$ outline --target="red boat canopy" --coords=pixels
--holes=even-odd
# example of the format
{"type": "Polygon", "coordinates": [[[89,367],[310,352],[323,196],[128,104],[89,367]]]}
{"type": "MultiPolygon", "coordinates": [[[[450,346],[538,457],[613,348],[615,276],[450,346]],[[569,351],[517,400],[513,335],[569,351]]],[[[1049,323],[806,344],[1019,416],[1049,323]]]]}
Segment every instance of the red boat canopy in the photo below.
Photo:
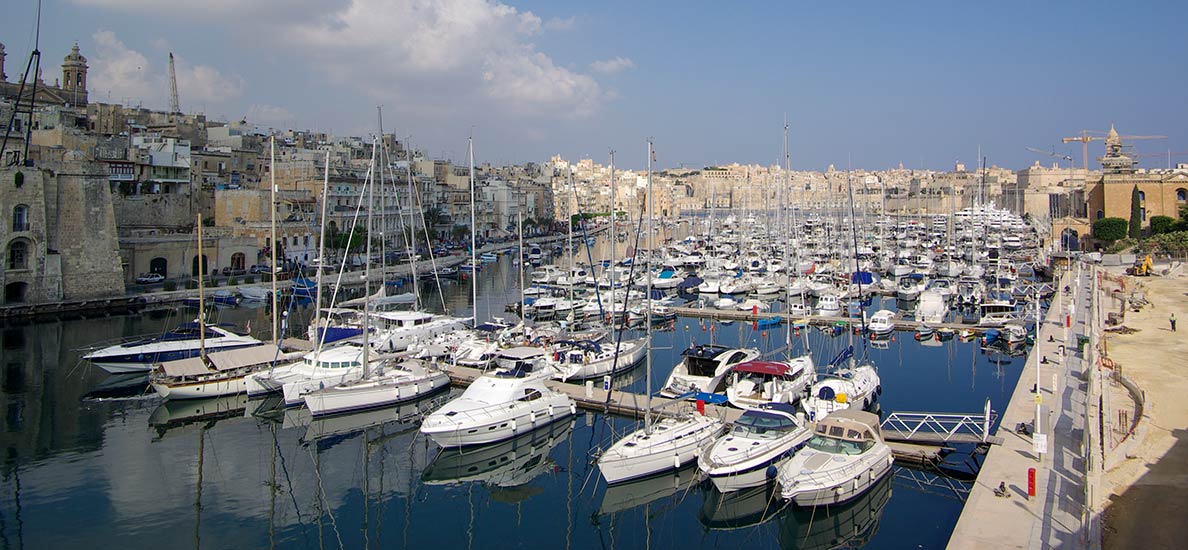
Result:
{"type": "Polygon", "coordinates": [[[732,368],[733,371],[763,374],[777,376],[784,375],[788,373],[791,367],[784,363],[769,361],[748,361],[737,365],[732,368]]]}

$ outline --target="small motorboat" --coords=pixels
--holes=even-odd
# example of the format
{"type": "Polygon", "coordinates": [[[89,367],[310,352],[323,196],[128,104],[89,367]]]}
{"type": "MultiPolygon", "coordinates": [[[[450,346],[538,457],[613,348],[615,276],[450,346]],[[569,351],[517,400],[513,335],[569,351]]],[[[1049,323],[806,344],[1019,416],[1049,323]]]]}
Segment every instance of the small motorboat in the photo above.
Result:
{"type": "Polygon", "coordinates": [[[815,506],[839,504],[850,500],[862,494],[881,480],[890,472],[893,460],[890,447],[883,441],[878,416],[869,412],[854,410],[845,410],[836,412],[817,422],[812,436],[798,452],[782,466],[777,479],[784,498],[800,506],[815,506]]]}

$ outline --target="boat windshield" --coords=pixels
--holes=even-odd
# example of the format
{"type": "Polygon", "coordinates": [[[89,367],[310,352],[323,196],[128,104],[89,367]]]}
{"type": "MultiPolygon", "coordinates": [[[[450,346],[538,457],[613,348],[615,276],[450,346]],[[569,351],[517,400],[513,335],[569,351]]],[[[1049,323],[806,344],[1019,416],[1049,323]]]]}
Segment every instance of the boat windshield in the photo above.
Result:
{"type": "Polygon", "coordinates": [[[864,438],[853,430],[849,430],[849,437],[845,438],[839,433],[843,428],[831,425],[829,434],[825,434],[819,429],[805,444],[812,449],[827,453],[846,455],[860,455],[874,446],[874,441],[869,438],[864,438]]]}
{"type": "Polygon", "coordinates": [[[785,416],[753,411],[749,411],[736,421],[731,433],[735,436],[742,436],[755,439],[777,439],[796,429],[797,425],[793,420],[785,416]]]}

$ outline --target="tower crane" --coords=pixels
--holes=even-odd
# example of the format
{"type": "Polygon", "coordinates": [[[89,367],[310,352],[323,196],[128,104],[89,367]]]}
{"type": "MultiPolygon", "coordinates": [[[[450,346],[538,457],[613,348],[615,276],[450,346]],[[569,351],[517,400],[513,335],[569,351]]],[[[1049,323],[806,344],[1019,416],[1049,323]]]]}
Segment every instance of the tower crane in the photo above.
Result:
{"type": "MultiPolygon", "coordinates": [[[[1088,175],[1087,154],[1087,147],[1090,142],[1105,140],[1107,132],[1088,130],[1081,130],[1079,136],[1066,137],[1062,138],[1062,143],[1080,142],[1082,144],[1083,152],[1082,156],[1083,160],[1083,167],[1088,175]],[[1102,134],[1100,135],[1090,135],[1092,134],[1102,134]]],[[[1119,138],[1129,140],[1166,139],[1168,136],[1156,135],[1120,135],[1119,138]]]]}
{"type": "Polygon", "coordinates": [[[170,87],[170,115],[176,115],[181,114],[174,60],[174,56],[171,51],[169,54],[169,63],[168,72],[170,87]]]}

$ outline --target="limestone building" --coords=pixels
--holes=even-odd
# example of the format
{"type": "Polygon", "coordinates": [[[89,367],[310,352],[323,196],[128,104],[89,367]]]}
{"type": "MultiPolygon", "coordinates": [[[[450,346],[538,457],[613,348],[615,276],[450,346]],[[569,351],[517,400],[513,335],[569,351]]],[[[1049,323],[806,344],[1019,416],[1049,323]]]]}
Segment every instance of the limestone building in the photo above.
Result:
{"type": "Polygon", "coordinates": [[[1140,212],[1143,225],[1148,225],[1151,217],[1159,215],[1179,218],[1179,208],[1188,203],[1188,173],[1181,171],[1144,171],[1136,168],[1136,162],[1112,126],[1105,141],[1106,153],[1099,159],[1103,168],[1103,174],[1099,180],[1089,182],[1086,191],[1087,212],[1093,220],[1111,217],[1130,219],[1132,191],[1136,186],[1139,190],[1140,212]]]}

